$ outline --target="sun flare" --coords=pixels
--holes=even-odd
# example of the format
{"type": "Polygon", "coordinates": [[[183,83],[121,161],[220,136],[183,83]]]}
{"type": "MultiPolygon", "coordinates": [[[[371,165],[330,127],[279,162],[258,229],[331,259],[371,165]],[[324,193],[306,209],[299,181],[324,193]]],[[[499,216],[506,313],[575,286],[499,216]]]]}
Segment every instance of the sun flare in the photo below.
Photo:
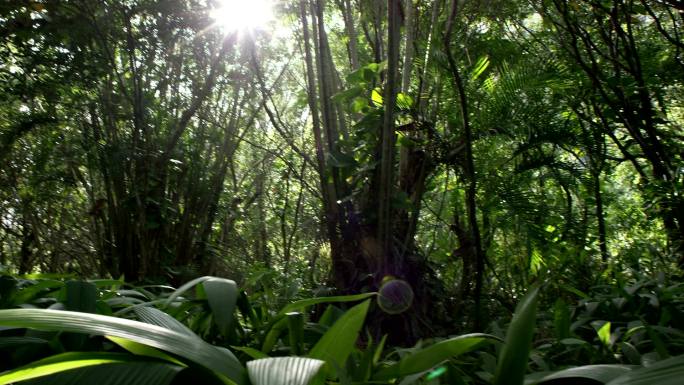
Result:
{"type": "Polygon", "coordinates": [[[230,31],[251,30],[265,27],[274,18],[273,9],[273,0],[218,0],[218,7],[209,12],[216,25],[223,29],[230,31]]]}

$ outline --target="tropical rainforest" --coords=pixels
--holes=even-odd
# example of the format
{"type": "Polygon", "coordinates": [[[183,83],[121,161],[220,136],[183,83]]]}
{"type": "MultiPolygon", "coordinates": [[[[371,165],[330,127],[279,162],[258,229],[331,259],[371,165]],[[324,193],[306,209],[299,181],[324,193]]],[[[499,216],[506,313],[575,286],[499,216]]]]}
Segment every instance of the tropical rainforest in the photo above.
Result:
{"type": "Polygon", "coordinates": [[[175,384],[281,385],[445,384],[454,385],[681,385],[684,370],[684,2],[672,0],[2,0],[0,10],[0,384],[170,385],[175,384]]]}

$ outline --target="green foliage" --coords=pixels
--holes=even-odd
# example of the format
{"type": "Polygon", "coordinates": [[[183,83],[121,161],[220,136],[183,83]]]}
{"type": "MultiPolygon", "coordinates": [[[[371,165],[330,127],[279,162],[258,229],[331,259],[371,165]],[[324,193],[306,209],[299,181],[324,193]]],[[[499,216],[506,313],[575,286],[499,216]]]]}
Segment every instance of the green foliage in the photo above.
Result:
{"type": "MultiPolygon", "coordinates": [[[[8,357],[0,377],[6,383],[28,380],[39,384],[49,376],[59,383],[82,383],[99,378],[105,384],[144,383],[154,376],[154,383],[166,384],[194,376],[210,383],[262,384],[267,383],[317,384],[358,382],[419,384],[498,383],[554,384],[573,379],[589,380],[602,384],[642,384],[654,379],[665,383],[678,379],[684,345],[684,333],[668,324],[681,315],[682,285],[665,286],[663,281],[644,280],[614,291],[618,300],[595,289],[581,298],[578,307],[568,306],[558,299],[548,312],[538,305],[552,285],[531,289],[520,301],[502,340],[494,335],[503,333],[494,326],[492,334],[469,334],[421,342],[412,348],[387,347],[384,337],[377,345],[370,336],[362,346],[364,320],[374,304],[370,299],[375,293],[333,297],[305,298],[278,308],[253,307],[250,296],[238,291],[231,329],[226,333],[212,319],[213,310],[203,285],[209,282],[233,282],[205,276],[178,290],[166,287],[156,295],[141,287],[119,288],[126,285],[119,281],[75,282],[41,278],[28,282],[4,275],[4,281],[13,283],[15,290],[4,290],[6,303],[15,303],[12,297],[27,298],[33,303],[54,307],[59,296],[53,297],[64,289],[63,302],[79,298],[83,308],[111,314],[113,309],[122,317],[134,316],[143,322],[88,313],[62,310],[26,309],[0,310],[0,326],[12,328],[0,331],[0,353],[8,357]],[[315,322],[311,309],[322,304],[364,301],[344,311],[330,304],[315,322]],[[663,306],[660,321],[639,314],[644,305],[663,306]],[[533,340],[533,334],[556,335],[551,344],[533,340]],[[154,306],[182,315],[179,309],[194,315],[182,317],[183,322],[154,306]],[[73,333],[90,336],[78,345],[73,345],[73,333]],[[204,342],[192,329],[199,331],[215,344],[204,342]],[[623,329],[624,319],[633,319],[628,329],[623,329]],[[26,297],[21,290],[28,290],[39,294],[26,297]],[[98,286],[95,296],[69,293],[91,293],[98,286]],[[582,366],[584,358],[594,362],[582,366]],[[114,298],[128,298],[124,301],[109,301],[114,298]],[[547,318],[549,330],[543,329],[547,318]],[[568,362],[581,366],[567,367],[568,362]],[[654,296],[646,295],[655,288],[654,296]]],[[[579,292],[562,289],[566,293],[579,292]]]]}
{"type": "Polygon", "coordinates": [[[0,336],[0,376],[28,383],[209,383],[448,384],[677,383],[684,346],[684,286],[680,283],[684,259],[684,176],[684,74],[681,9],[674,2],[574,1],[400,1],[400,36],[386,37],[390,27],[383,2],[359,0],[276,2],[277,20],[261,29],[228,33],[212,17],[221,1],[129,0],[123,1],[10,1],[0,6],[0,264],[0,336]],[[387,231],[389,245],[378,245],[377,235],[387,231]],[[377,229],[389,212],[389,229],[377,229]],[[384,112],[393,103],[394,117],[384,112]]]}

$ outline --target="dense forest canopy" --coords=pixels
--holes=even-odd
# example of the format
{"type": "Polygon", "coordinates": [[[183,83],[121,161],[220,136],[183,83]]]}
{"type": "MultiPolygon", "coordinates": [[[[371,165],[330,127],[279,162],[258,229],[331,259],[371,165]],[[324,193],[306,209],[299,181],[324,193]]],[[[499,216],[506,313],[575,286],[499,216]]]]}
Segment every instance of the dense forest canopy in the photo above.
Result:
{"type": "MultiPolygon", "coordinates": [[[[425,337],[484,330],[510,316],[527,291],[539,284],[552,321],[560,319],[574,292],[586,299],[637,282],[666,286],[681,278],[684,267],[684,3],[674,0],[11,0],[0,3],[0,142],[0,271],[12,280],[59,274],[63,278],[111,279],[138,285],[179,285],[202,276],[226,277],[273,307],[304,297],[372,293],[386,287],[388,302],[368,308],[368,341],[378,341],[387,333],[390,344],[411,344],[425,337]]],[[[681,301],[666,313],[650,320],[664,328],[684,321],[681,301]]],[[[668,357],[649,328],[661,359],[668,357]]],[[[0,283],[0,308],[22,304],[3,300],[0,283]]],[[[640,304],[634,307],[634,320],[647,311],[640,304]]],[[[221,333],[222,343],[236,336],[221,333]]],[[[683,289],[667,298],[682,298],[683,289]]]]}

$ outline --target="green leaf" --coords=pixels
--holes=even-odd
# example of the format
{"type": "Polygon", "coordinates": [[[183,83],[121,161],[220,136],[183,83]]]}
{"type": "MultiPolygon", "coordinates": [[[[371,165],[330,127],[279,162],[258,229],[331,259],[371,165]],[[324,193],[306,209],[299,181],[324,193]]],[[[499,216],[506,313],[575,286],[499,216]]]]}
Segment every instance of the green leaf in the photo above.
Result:
{"type": "Polygon", "coordinates": [[[204,276],[192,280],[186,283],[174,291],[168,298],[166,302],[166,306],[170,305],[171,303],[183,294],[195,286],[201,283],[217,277],[208,276],[204,276]]]}
{"type": "Polygon", "coordinates": [[[536,249],[533,249],[533,250],[530,257],[529,267],[529,271],[530,275],[537,275],[537,274],[541,268],[545,265],[545,262],[543,257],[540,251],[536,249]]]}
{"type": "Polygon", "coordinates": [[[684,376],[684,355],[680,355],[654,363],[648,367],[634,370],[619,377],[607,383],[606,385],[680,385],[684,376]]]}
{"type": "Polygon", "coordinates": [[[492,335],[478,333],[463,335],[436,343],[428,347],[412,353],[404,357],[397,363],[391,366],[381,370],[374,376],[374,379],[381,380],[388,380],[394,378],[398,378],[420,372],[426,371],[441,363],[447,359],[458,356],[471,351],[481,346],[489,340],[498,340],[500,339],[492,335]]]}
{"type": "Polygon", "coordinates": [[[348,102],[359,96],[364,95],[364,88],[360,87],[352,87],[352,88],[342,91],[332,96],[332,100],[338,102],[348,102]]]}
{"type": "Polygon", "coordinates": [[[300,311],[308,307],[322,303],[328,303],[351,302],[363,300],[376,295],[378,293],[373,292],[369,293],[366,293],[354,295],[324,297],[318,297],[300,300],[285,306],[278,312],[278,316],[281,316],[287,313],[295,311],[300,311]]]}
{"type": "Polygon", "coordinates": [[[172,353],[196,363],[230,379],[239,385],[246,384],[246,373],[244,368],[234,355],[229,352],[217,348],[195,337],[157,326],[135,321],[93,314],[75,312],[35,309],[14,309],[10,310],[0,310],[0,326],[31,328],[50,331],[59,331],[112,336],[124,338],[172,353]]]}
{"type": "Polygon", "coordinates": [[[398,93],[396,99],[396,105],[400,108],[398,109],[406,110],[410,110],[410,108],[414,105],[414,101],[413,100],[410,96],[403,93],[398,93]]]}
{"type": "Polygon", "coordinates": [[[377,107],[381,107],[383,104],[383,97],[381,93],[381,89],[380,88],[376,88],[372,90],[371,95],[371,100],[373,104],[377,107]]]}
{"type": "Polygon", "coordinates": [[[241,351],[243,352],[252,358],[255,359],[269,358],[270,357],[266,354],[256,349],[249,347],[231,346],[232,349],[237,351],[241,351]]]}
{"type": "Polygon", "coordinates": [[[480,77],[485,70],[489,67],[490,62],[488,56],[482,56],[484,57],[479,58],[474,67],[471,73],[471,81],[473,81],[480,77]]]}
{"type": "Polygon", "coordinates": [[[171,356],[156,349],[140,343],[123,338],[111,336],[107,336],[108,339],[131,353],[141,356],[154,358],[169,362],[186,368],[187,365],[171,356]]]}
{"type": "Polygon", "coordinates": [[[370,300],[366,300],[348,310],[321,338],[311,350],[308,356],[312,358],[324,360],[329,365],[329,369],[334,373],[336,372],[336,367],[344,367],[347,359],[355,345],[360,331],[363,324],[370,304],[370,300]]]}
{"type": "Polygon", "coordinates": [[[0,349],[4,349],[17,347],[29,345],[37,345],[46,344],[50,341],[40,338],[32,337],[0,337],[0,349]]]}
{"type": "Polygon", "coordinates": [[[606,322],[597,330],[597,334],[599,338],[599,339],[604,345],[605,346],[610,349],[611,345],[611,324],[610,322],[606,322]]]}
{"type": "Polygon", "coordinates": [[[261,348],[261,352],[267,353],[271,351],[277,342],[281,334],[288,326],[288,322],[287,318],[281,318],[276,322],[269,328],[261,348]]]}
{"type": "Polygon", "coordinates": [[[131,362],[97,365],[70,370],[30,380],[25,383],[27,385],[90,385],[94,384],[101,385],[169,385],[176,382],[174,380],[185,371],[182,367],[160,362],[140,361],[131,362]]]}
{"type": "Polygon", "coordinates": [[[575,367],[562,370],[546,375],[539,379],[525,383],[529,385],[538,384],[551,385],[555,383],[567,383],[567,379],[587,379],[596,381],[601,383],[605,383],[632,370],[633,366],[621,365],[589,365],[585,366],[575,367]]]}
{"type": "Polygon", "coordinates": [[[277,357],[275,358],[266,358],[248,362],[247,367],[249,377],[253,385],[309,385],[316,377],[325,363],[324,361],[309,358],[295,357],[277,357]]]}
{"type": "Polygon", "coordinates": [[[356,113],[360,113],[364,112],[365,109],[368,108],[368,104],[367,99],[358,97],[356,99],[355,97],[351,104],[351,108],[352,112],[356,113]]]}
{"type": "Polygon", "coordinates": [[[97,295],[96,286],[92,283],[81,281],[68,281],[66,284],[66,301],[65,305],[67,310],[91,313],[96,313],[96,305],[97,295]]]}
{"type": "Polygon", "coordinates": [[[97,365],[128,362],[132,361],[133,357],[127,354],[94,352],[83,353],[77,352],[69,352],[60,354],[36,361],[16,369],[0,374],[0,385],[4,385],[53,374],[68,370],[90,366],[97,365]]]}
{"type": "Polygon", "coordinates": [[[521,385],[523,382],[535,327],[539,288],[536,287],[529,290],[517,305],[515,313],[506,334],[505,342],[500,354],[494,378],[493,385],[521,385]]]}
{"type": "Polygon", "coordinates": [[[209,305],[211,309],[214,321],[218,327],[221,334],[225,337],[229,335],[233,321],[233,315],[239,293],[236,283],[234,281],[222,278],[212,278],[203,282],[202,285],[205,291],[209,305]]]}
{"type": "Polygon", "coordinates": [[[40,281],[34,285],[23,288],[16,292],[16,294],[11,302],[15,306],[25,304],[30,302],[39,294],[43,291],[58,288],[64,287],[64,282],[60,281],[47,280],[45,281],[40,281]]]}
{"type": "Polygon", "coordinates": [[[385,344],[388,336],[386,333],[381,339],[377,347],[373,356],[373,363],[375,366],[379,362],[384,349],[385,344]]]}
{"type": "Polygon", "coordinates": [[[150,307],[136,307],[134,311],[140,320],[143,322],[172,330],[179,333],[184,334],[197,339],[201,339],[193,331],[170,315],[158,309],[150,307]]]}

